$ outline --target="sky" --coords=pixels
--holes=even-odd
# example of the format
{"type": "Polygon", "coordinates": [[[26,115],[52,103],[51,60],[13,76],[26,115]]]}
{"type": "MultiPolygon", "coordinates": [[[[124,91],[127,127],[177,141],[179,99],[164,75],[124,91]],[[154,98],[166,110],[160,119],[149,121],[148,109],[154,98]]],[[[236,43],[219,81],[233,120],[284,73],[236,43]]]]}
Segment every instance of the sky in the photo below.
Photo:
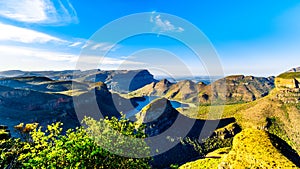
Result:
{"type": "Polygon", "coordinates": [[[175,0],[108,0],[87,1],[65,0],[9,0],[0,2],[0,71],[7,70],[55,70],[78,69],[149,69],[153,74],[158,75],[186,76],[191,75],[211,75],[211,69],[220,68],[225,75],[240,74],[259,76],[270,76],[277,75],[291,68],[300,66],[299,60],[300,52],[300,1],[292,0],[287,1],[277,0],[254,0],[250,2],[237,0],[227,1],[215,0],[211,1],[193,0],[189,1],[175,0]],[[183,37],[194,47],[205,50],[214,50],[216,54],[203,52],[201,56],[183,40],[173,37],[183,37]],[[132,33],[119,41],[114,41],[120,33],[132,33]],[[143,28],[153,33],[135,34],[133,32],[143,28]],[[192,31],[192,24],[203,36],[198,36],[192,31]],[[145,13],[145,18],[140,19],[133,17],[141,13],[145,13]],[[221,62],[214,65],[206,62],[221,62]],[[118,26],[113,25],[119,22],[123,23],[118,26]]]}

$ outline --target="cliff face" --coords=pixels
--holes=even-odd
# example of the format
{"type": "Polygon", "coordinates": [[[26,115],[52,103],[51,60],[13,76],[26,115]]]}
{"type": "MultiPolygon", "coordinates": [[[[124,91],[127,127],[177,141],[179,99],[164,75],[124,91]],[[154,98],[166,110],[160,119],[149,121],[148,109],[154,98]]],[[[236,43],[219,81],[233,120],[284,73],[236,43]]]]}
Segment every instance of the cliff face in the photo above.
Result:
{"type": "Polygon", "coordinates": [[[222,100],[228,103],[246,102],[253,101],[259,98],[266,96],[270,91],[270,90],[274,88],[274,78],[272,77],[266,78],[262,77],[258,77],[238,75],[233,75],[235,76],[229,76],[222,79],[218,80],[205,88],[200,94],[200,99],[202,102],[206,102],[212,100],[210,99],[218,100],[222,100]],[[226,86],[225,90],[224,86],[226,86]]]}
{"type": "Polygon", "coordinates": [[[265,96],[274,88],[274,77],[268,77],[270,78],[248,76],[238,75],[230,76],[220,79],[216,81],[211,84],[207,85],[203,83],[195,83],[189,80],[184,80],[174,84],[171,84],[165,80],[156,83],[152,83],[130,93],[129,92],[129,96],[141,96],[145,95],[152,96],[161,96],[169,99],[187,102],[199,103],[208,104],[213,100],[222,100],[228,103],[249,102],[265,96]]]}
{"type": "Polygon", "coordinates": [[[173,108],[169,100],[165,99],[166,98],[163,98],[155,100],[153,102],[143,108],[140,113],[139,112],[136,116],[137,121],[141,124],[142,123],[146,124],[147,128],[146,126],[145,132],[147,135],[151,137],[160,134],[166,130],[173,124],[177,117],[179,113],[176,109],[173,108]]]}
{"type": "Polygon", "coordinates": [[[146,70],[116,70],[106,71],[98,70],[100,71],[92,72],[87,72],[90,74],[82,74],[74,75],[74,79],[76,79],[76,81],[87,82],[103,82],[108,85],[107,86],[109,90],[115,91],[121,93],[126,93],[135,90],[153,82],[156,82],[152,74],[148,73],[150,72],[146,70]]]}
{"type": "Polygon", "coordinates": [[[177,83],[172,83],[165,79],[164,79],[158,82],[154,82],[139,89],[130,93],[129,92],[129,96],[162,96],[168,99],[182,101],[194,102],[198,102],[198,92],[206,86],[203,82],[196,83],[190,80],[184,80],[180,81],[177,83]]]}
{"type": "Polygon", "coordinates": [[[275,83],[277,91],[277,98],[285,103],[299,103],[300,99],[300,87],[299,89],[300,83],[300,72],[287,72],[282,74],[281,74],[275,78],[275,83]]]}
{"type": "MultiPolygon", "coordinates": [[[[6,79],[9,81],[4,81],[4,78],[0,84],[1,85],[10,85],[10,84],[18,86],[24,84],[24,81],[20,82],[20,78],[19,80],[18,77],[23,78],[41,78],[45,81],[75,81],[79,82],[88,83],[102,82],[106,83],[110,90],[122,93],[132,91],[142,87],[153,82],[156,82],[152,74],[151,74],[146,70],[108,70],[92,69],[94,70],[79,71],[81,70],[51,71],[32,71],[28,72],[24,71],[10,71],[0,72],[0,77],[12,77],[15,79],[6,79]]],[[[30,88],[32,85],[28,84],[26,85],[30,88]]]]}

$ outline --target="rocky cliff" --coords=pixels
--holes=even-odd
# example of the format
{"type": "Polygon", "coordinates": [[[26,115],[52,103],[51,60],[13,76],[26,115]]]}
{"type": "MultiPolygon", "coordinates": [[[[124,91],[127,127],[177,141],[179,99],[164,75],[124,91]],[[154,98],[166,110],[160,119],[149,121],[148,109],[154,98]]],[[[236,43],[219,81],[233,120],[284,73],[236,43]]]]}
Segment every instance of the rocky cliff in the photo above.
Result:
{"type": "MultiPolygon", "coordinates": [[[[299,103],[300,99],[300,87],[299,89],[300,81],[300,72],[288,72],[281,74],[275,78],[275,83],[277,91],[277,98],[284,102],[285,103],[299,103]]],[[[297,70],[296,68],[295,70],[297,70]]]]}
{"type": "Polygon", "coordinates": [[[209,137],[231,137],[240,131],[235,122],[234,118],[223,119],[219,120],[204,120],[192,119],[185,116],[181,114],[175,109],[171,105],[170,101],[164,98],[160,98],[152,101],[149,105],[145,106],[132,120],[136,120],[138,124],[145,124],[146,126],[145,131],[149,137],[154,137],[155,139],[149,142],[150,148],[156,148],[150,151],[162,151],[171,145],[174,145],[167,151],[162,153],[154,157],[151,163],[154,168],[167,168],[172,164],[179,163],[183,163],[188,161],[191,159],[199,157],[199,153],[191,146],[181,144],[179,138],[183,139],[187,137],[193,139],[203,139],[209,137]],[[203,129],[204,125],[210,126],[210,128],[203,129]],[[219,130],[214,131],[217,127],[219,130]],[[224,127],[228,125],[228,127],[224,127]]]}
{"type": "Polygon", "coordinates": [[[165,79],[162,80],[158,82],[154,82],[139,89],[128,94],[130,96],[159,96],[164,97],[168,99],[181,101],[196,102],[198,101],[197,97],[200,90],[204,88],[207,85],[201,82],[197,83],[196,83],[190,80],[184,80],[180,81],[177,83],[172,83],[165,79]]]}
{"type": "Polygon", "coordinates": [[[50,78],[47,80],[62,81],[75,81],[79,82],[88,83],[102,82],[106,83],[110,90],[123,93],[135,90],[156,81],[153,77],[154,76],[148,72],[150,71],[144,70],[106,70],[95,69],[89,70],[84,71],[76,70],[54,71],[21,71],[17,70],[11,71],[0,72],[0,77],[23,77],[21,78],[28,77],[33,77],[50,78]]]}
{"type": "Polygon", "coordinates": [[[221,79],[216,81],[204,88],[199,94],[199,100],[204,103],[209,102],[213,99],[214,100],[222,100],[226,103],[233,103],[246,102],[253,101],[259,98],[266,96],[274,87],[274,77],[267,77],[269,78],[261,77],[248,76],[238,75],[230,76],[221,79]]]}
{"type": "Polygon", "coordinates": [[[274,77],[267,77],[269,78],[238,75],[234,75],[223,78],[216,81],[211,84],[207,85],[201,82],[199,83],[195,83],[189,80],[184,80],[173,84],[166,80],[161,80],[160,82],[152,83],[128,94],[130,97],[147,95],[148,96],[160,96],[169,99],[187,102],[197,103],[208,104],[213,100],[222,100],[228,103],[232,103],[247,102],[252,101],[265,96],[274,88],[274,77]]]}

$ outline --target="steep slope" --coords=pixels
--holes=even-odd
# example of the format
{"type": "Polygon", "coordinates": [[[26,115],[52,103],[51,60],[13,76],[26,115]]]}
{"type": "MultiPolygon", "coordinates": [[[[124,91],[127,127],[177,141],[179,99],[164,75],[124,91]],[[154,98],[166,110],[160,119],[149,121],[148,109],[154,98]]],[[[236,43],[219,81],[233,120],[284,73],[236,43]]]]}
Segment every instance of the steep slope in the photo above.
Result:
{"type": "Polygon", "coordinates": [[[154,82],[139,89],[128,94],[129,97],[144,96],[159,96],[164,97],[168,99],[181,101],[190,102],[197,102],[197,98],[199,91],[205,87],[206,86],[204,83],[200,82],[198,84],[190,80],[184,80],[177,83],[172,83],[165,79],[162,80],[158,82],[154,82]]]}
{"type": "MultiPolygon", "coordinates": [[[[154,168],[164,168],[168,167],[172,164],[178,163],[184,163],[200,156],[198,152],[191,146],[181,144],[179,138],[202,139],[206,138],[214,133],[215,128],[206,129],[206,130],[203,129],[204,125],[213,126],[215,125],[216,128],[222,128],[236,121],[234,118],[229,118],[218,120],[197,120],[189,118],[181,114],[175,109],[171,105],[170,101],[164,98],[160,98],[152,101],[149,105],[145,106],[141,111],[141,112],[136,115],[136,119],[130,119],[135,120],[140,124],[142,123],[146,125],[145,132],[151,137],[155,137],[155,139],[149,140],[148,145],[152,148],[151,152],[159,152],[163,151],[162,153],[154,157],[153,161],[150,162],[154,168]],[[205,133],[207,134],[201,135],[201,134],[205,133]]],[[[225,137],[230,137],[228,133],[219,131],[218,136],[221,132],[225,137]]],[[[238,130],[234,127],[230,127],[233,129],[232,132],[236,132],[238,130]]]]}
{"type": "MultiPolygon", "coordinates": [[[[272,142],[273,138],[266,132],[261,130],[253,129],[248,128],[244,130],[240,133],[235,136],[233,141],[233,145],[230,151],[222,149],[215,152],[207,155],[208,157],[213,156],[216,158],[209,158],[197,160],[198,161],[188,163],[180,167],[180,169],[185,169],[200,168],[198,169],[210,168],[214,169],[220,168],[224,169],[237,168],[249,168],[247,167],[256,168],[297,168],[296,164],[295,164],[282,154],[283,152],[279,150],[275,147],[276,145],[272,142]],[[223,151],[223,154],[217,154],[218,151],[223,151]]],[[[294,162],[299,163],[299,158],[296,157],[294,162]]],[[[289,155],[295,155],[291,151],[289,155]]]]}
{"type": "Polygon", "coordinates": [[[172,84],[172,83],[167,80],[168,79],[164,79],[158,82],[153,82],[147,85],[128,94],[130,96],[140,97],[141,96],[164,96],[169,89],[172,84]]]}
{"type": "Polygon", "coordinates": [[[57,121],[61,121],[65,123],[65,128],[72,128],[79,125],[79,123],[74,112],[73,107],[72,101],[71,97],[63,95],[55,94],[49,94],[36,91],[10,88],[8,87],[0,86],[0,123],[8,126],[12,130],[12,135],[15,136],[12,127],[22,122],[26,123],[37,122],[42,125],[46,125],[53,122],[57,121]]]}
{"type": "Polygon", "coordinates": [[[106,117],[106,116],[110,118],[111,116],[119,117],[121,116],[120,112],[125,112],[135,108],[137,105],[136,100],[139,98],[127,99],[126,99],[122,97],[115,93],[111,93],[108,89],[106,84],[102,82],[97,82],[99,83],[94,84],[94,88],[89,91],[89,92],[73,97],[74,102],[77,113],[79,119],[82,120],[84,116],[89,116],[94,118],[95,119],[106,117]]]}
{"type": "MultiPolygon", "coordinates": [[[[299,72],[286,72],[275,77],[275,87],[267,96],[248,103],[239,104],[225,105],[224,112],[222,106],[215,106],[214,110],[221,111],[218,113],[223,113],[221,117],[225,118],[234,117],[243,130],[242,134],[235,137],[233,147],[229,154],[220,158],[222,159],[209,159],[201,160],[184,165],[182,168],[190,168],[202,165],[212,165],[216,168],[243,168],[252,166],[260,168],[285,168],[300,167],[299,160],[300,162],[300,127],[299,123],[300,117],[300,107],[299,102],[300,98],[298,80],[299,76],[299,72]]],[[[209,106],[200,106],[196,113],[187,111],[185,113],[191,113],[193,118],[198,118],[213,117],[211,116],[207,116],[211,107],[209,106]]],[[[197,168],[205,168],[204,166],[197,168]]]]}
{"type": "MultiPolygon", "coordinates": [[[[126,99],[121,97],[117,94],[112,94],[104,83],[100,82],[97,84],[93,84],[93,88],[85,93],[78,96],[71,97],[66,95],[41,92],[28,89],[16,89],[3,86],[0,86],[0,123],[9,126],[11,130],[12,127],[20,123],[28,123],[37,122],[44,126],[56,121],[60,121],[64,123],[65,129],[72,128],[80,125],[77,115],[92,115],[99,114],[99,109],[103,116],[113,117],[112,116],[120,117],[120,112],[124,112],[134,108],[137,104],[135,100],[138,99],[126,99]],[[74,100],[76,100],[76,105],[82,105],[83,112],[75,112],[74,107],[74,100]],[[94,105],[95,102],[96,109],[93,109],[94,105]]],[[[97,115],[91,117],[96,117],[101,118],[97,115]]]]}
{"type": "Polygon", "coordinates": [[[261,77],[246,76],[240,75],[236,75],[234,76],[229,76],[218,80],[208,85],[203,84],[205,83],[195,83],[189,80],[184,80],[177,83],[173,84],[164,79],[156,83],[152,83],[141,88],[128,94],[129,97],[140,96],[146,95],[149,96],[159,96],[180,101],[189,102],[199,102],[203,104],[209,104],[213,100],[222,100],[229,104],[234,103],[247,102],[255,100],[265,96],[274,88],[274,77],[265,78],[261,77]]]}
{"type": "Polygon", "coordinates": [[[105,82],[110,90],[123,93],[135,90],[156,81],[153,77],[154,76],[148,72],[150,71],[144,70],[107,70],[94,69],[90,70],[83,71],[77,70],[53,71],[17,71],[19,70],[12,71],[8,71],[0,72],[0,77],[40,77],[46,77],[56,81],[74,81],[86,83],[105,82]]]}
{"type": "Polygon", "coordinates": [[[265,78],[263,77],[258,77],[238,75],[234,75],[236,76],[229,76],[219,80],[209,85],[203,90],[199,93],[199,98],[202,103],[209,102],[213,99],[216,100],[223,100],[227,102],[225,103],[234,103],[254,101],[255,100],[263,97],[267,95],[270,91],[270,90],[274,88],[274,77],[265,78]],[[226,87],[224,91],[224,86],[226,86],[226,87]]]}
{"type": "Polygon", "coordinates": [[[160,134],[169,128],[174,123],[177,118],[177,117],[180,113],[174,109],[171,104],[170,101],[164,98],[160,98],[162,99],[157,99],[152,102],[143,108],[140,113],[136,114],[136,118],[139,124],[143,123],[147,126],[145,130],[146,134],[151,137],[160,134]]]}
{"type": "Polygon", "coordinates": [[[17,89],[28,89],[36,91],[45,92],[63,92],[68,91],[73,89],[71,88],[75,88],[79,91],[85,91],[89,89],[89,84],[79,83],[81,82],[69,81],[58,81],[45,77],[32,76],[28,76],[26,77],[18,77],[4,78],[0,78],[0,85],[9,87],[17,89]]]}
{"type": "Polygon", "coordinates": [[[295,67],[297,68],[293,68],[286,72],[300,72],[300,67],[295,67]]]}
{"type": "Polygon", "coordinates": [[[189,102],[198,102],[198,100],[197,96],[199,92],[200,91],[206,86],[203,82],[196,83],[190,80],[183,80],[171,86],[165,96],[168,98],[176,100],[181,100],[189,102]]]}

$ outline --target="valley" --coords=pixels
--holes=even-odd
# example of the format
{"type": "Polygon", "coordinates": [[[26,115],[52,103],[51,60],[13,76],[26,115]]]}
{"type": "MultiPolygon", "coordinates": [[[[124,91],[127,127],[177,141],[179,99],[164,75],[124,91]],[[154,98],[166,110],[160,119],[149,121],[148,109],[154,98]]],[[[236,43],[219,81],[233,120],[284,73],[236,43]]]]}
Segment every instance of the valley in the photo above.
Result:
{"type": "Polygon", "coordinates": [[[57,122],[63,122],[63,131],[80,126],[85,115],[97,119],[106,117],[110,118],[114,117],[121,118],[124,114],[127,119],[139,125],[145,125],[144,133],[149,137],[156,137],[163,135],[164,137],[152,142],[147,142],[150,146],[151,152],[161,151],[161,153],[156,153],[150,163],[153,168],[167,168],[175,164],[181,168],[237,168],[251,166],[261,168],[270,168],[274,167],[285,168],[299,168],[300,155],[300,119],[299,68],[294,68],[275,77],[259,77],[239,75],[233,75],[218,79],[209,84],[190,80],[183,79],[176,82],[165,79],[156,80],[148,70],[103,70],[73,71],[69,70],[63,71],[39,71],[29,72],[16,70],[0,72],[0,125],[0,138],[19,137],[18,133],[14,130],[14,126],[23,123],[38,123],[42,126],[57,122]],[[164,149],[172,144],[175,145],[166,151],[164,149]],[[206,129],[206,125],[215,127],[206,129]]]}

